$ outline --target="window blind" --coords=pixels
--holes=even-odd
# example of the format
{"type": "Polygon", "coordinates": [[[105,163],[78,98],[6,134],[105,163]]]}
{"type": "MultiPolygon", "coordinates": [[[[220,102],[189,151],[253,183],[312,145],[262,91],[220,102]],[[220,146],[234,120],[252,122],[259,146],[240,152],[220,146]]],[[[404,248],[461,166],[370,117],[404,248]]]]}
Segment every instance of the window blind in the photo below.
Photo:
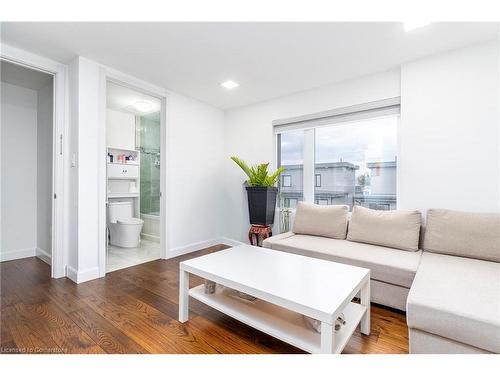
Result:
{"type": "Polygon", "coordinates": [[[387,99],[349,106],[311,114],[301,116],[275,120],[272,122],[275,134],[277,134],[293,130],[314,128],[339,123],[355,121],[398,114],[400,114],[400,97],[396,97],[387,99]]]}

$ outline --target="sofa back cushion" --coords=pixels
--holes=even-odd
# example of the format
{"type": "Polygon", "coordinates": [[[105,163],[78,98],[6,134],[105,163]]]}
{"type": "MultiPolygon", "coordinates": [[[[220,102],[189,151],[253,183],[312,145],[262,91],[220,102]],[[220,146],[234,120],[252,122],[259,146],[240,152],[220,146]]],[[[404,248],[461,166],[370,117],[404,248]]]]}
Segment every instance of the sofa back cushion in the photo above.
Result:
{"type": "Polygon", "coordinates": [[[372,244],[400,249],[411,251],[418,251],[421,220],[421,213],[416,210],[411,211],[399,210],[388,211],[374,210],[358,206],[354,206],[348,230],[347,240],[372,244]]]}
{"type": "Polygon", "coordinates": [[[424,250],[436,253],[446,254],[479,259],[500,262],[500,214],[472,213],[441,209],[430,209],[427,213],[426,230],[424,238],[424,250]]]}
{"type": "Polygon", "coordinates": [[[336,239],[345,239],[346,237],[348,214],[348,206],[344,205],[320,205],[298,202],[292,231],[297,234],[301,234],[328,237],[336,239]]]}

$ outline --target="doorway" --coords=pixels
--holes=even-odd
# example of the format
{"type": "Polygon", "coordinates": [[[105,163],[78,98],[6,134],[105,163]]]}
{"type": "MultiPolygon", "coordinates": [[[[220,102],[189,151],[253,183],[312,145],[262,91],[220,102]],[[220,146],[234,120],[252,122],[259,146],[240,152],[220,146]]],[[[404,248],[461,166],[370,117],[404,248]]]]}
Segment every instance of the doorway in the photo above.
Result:
{"type": "Polygon", "coordinates": [[[106,239],[106,273],[159,259],[162,255],[161,247],[162,237],[161,179],[162,175],[162,99],[116,82],[106,81],[106,239]]]}
{"type": "Polygon", "coordinates": [[[1,239],[0,260],[3,262],[35,256],[51,266],[54,277],[53,262],[56,239],[54,222],[55,198],[55,147],[56,143],[54,95],[55,80],[53,74],[33,69],[5,60],[0,60],[1,80],[1,178],[1,239]]]}

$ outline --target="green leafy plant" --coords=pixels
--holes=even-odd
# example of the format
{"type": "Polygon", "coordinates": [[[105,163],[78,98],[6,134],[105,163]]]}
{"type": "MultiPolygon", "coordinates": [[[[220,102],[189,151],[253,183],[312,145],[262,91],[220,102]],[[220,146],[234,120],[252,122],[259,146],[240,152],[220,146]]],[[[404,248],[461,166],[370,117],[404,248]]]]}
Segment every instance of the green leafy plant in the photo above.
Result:
{"type": "Polygon", "coordinates": [[[266,187],[271,187],[275,186],[278,180],[281,173],[283,173],[284,169],[283,167],[279,167],[274,173],[270,174],[268,170],[269,163],[265,163],[253,166],[250,166],[244,161],[235,156],[230,157],[245,173],[248,177],[247,182],[249,186],[266,187]]]}

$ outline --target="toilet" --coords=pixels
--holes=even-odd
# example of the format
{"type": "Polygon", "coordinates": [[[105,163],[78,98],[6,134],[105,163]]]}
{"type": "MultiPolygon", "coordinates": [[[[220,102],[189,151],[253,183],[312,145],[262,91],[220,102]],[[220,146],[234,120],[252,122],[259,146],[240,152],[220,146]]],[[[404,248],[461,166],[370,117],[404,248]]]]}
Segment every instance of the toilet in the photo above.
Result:
{"type": "Polygon", "coordinates": [[[133,217],[133,202],[108,202],[108,226],[110,234],[110,243],[115,246],[127,248],[131,248],[138,247],[140,238],[140,235],[144,221],[133,217]]]}

